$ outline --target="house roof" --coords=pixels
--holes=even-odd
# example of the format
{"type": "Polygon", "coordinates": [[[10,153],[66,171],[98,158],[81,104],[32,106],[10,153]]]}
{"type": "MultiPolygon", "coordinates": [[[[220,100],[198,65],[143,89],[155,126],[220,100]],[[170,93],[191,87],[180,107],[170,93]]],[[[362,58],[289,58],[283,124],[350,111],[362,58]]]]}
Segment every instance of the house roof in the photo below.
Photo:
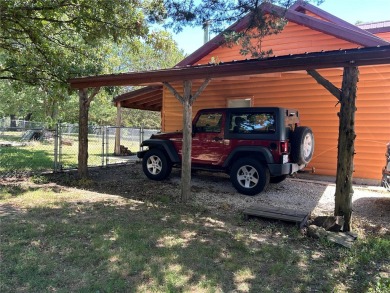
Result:
{"type": "Polygon", "coordinates": [[[361,24],[357,25],[358,27],[367,31],[371,33],[379,33],[390,32],[390,20],[385,21],[375,22],[361,24]]]}
{"type": "MultiPolygon", "coordinates": [[[[303,1],[298,1],[287,10],[275,5],[265,3],[261,5],[263,11],[268,13],[275,12],[284,16],[287,20],[310,28],[362,46],[367,47],[381,45],[389,45],[390,43],[370,33],[316,7],[303,1]],[[310,12],[324,19],[322,20],[305,14],[306,12],[310,12]]],[[[192,65],[216,49],[224,42],[224,38],[223,34],[219,34],[180,62],[176,66],[192,65]]],[[[239,31],[247,27],[250,19],[250,15],[247,15],[227,29],[230,30],[239,31]]]]}
{"type": "MultiPolygon", "coordinates": [[[[114,103],[121,101],[123,107],[127,107],[152,110],[161,109],[162,99],[162,86],[155,87],[156,83],[161,84],[162,78],[177,78],[182,81],[184,72],[203,72],[206,76],[209,68],[218,71],[215,67],[211,66],[198,67],[193,65],[223,44],[224,40],[223,34],[219,34],[180,62],[173,69],[105,76],[83,79],[85,81],[71,82],[72,87],[86,86],[92,82],[92,84],[109,85],[129,85],[131,78],[135,82],[134,78],[140,81],[136,84],[153,85],[152,89],[146,86],[145,90],[138,90],[119,96],[114,99],[114,103]],[[188,66],[192,66],[194,70],[189,69],[188,66]],[[151,76],[157,77],[152,80],[151,76]],[[148,96],[151,99],[149,103],[148,96]]],[[[271,4],[262,4],[263,11],[270,13],[277,13],[284,16],[287,20],[336,37],[358,45],[364,47],[385,46],[390,44],[390,43],[374,35],[363,27],[355,26],[304,1],[298,1],[287,10],[271,4]],[[319,18],[308,15],[307,13],[315,14],[319,18]]],[[[291,56],[276,57],[264,60],[265,62],[278,63],[277,68],[268,69],[268,71],[261,66],[255,69],[256,74],[267,72],[284,71],[289,70],[289,62],[301,60],[302,57],[319,57],[324,58],[325,54],[318,52],[316,53],[291,56]],[[285,66],[281,65],[285,62],[285,66]]],[[[228,30],[240,31],[246,28],[250,20],[249,14],[228,28],[228,30]]],[[[249,62],[243,60],[242,62],[224,63],[224,66],[244,64],[249,67],[249,62]]],[[[321,68],[319,60],[310,59],[315,69],[321,68]]],[[[337,55],[344,54],[339,51],[328,52],[328,56],[334,53],[337,55]]],[[[302,63],[299,69],[308,69],[302,63]]],[[[241,69],[239,75],[243,72],[249,72],[249,70],[241,69]]],[[[354,52],[349,50],[345,50],[345,52],[354,52]]],[[[257,62],[252,60],[251,64],[257,62]]],[[[198,74],[196,78],[201,78],[198,74]]],[[[327,66],[331,65],[330,61],[327,66]]]]}

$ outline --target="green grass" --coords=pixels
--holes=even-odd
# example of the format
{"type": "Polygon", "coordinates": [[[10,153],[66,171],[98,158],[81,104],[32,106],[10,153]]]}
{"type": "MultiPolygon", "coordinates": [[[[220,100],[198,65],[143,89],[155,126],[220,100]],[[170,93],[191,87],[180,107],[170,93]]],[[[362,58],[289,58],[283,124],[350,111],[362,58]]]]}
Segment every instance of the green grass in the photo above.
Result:
{"type": "MultiPolygon", "coordinates": [[[[184,205],[173,202],[167,203],[166,199],[146,202],[104,195],[79,189],[68,189],[54,185],[39,186],[27,183],[11,186],[0,185],[0,206],[3,213],[1,220],[1,238],[0,247],[1,257],[0,292],[233,292],[389,292],[390,282],[385,272],[389,273],[390,241],[388,236],[374,235],[363,238],[350,250],[301,236],[295,226],[259,221],[246,222],[236,215],[218,216],[199,206],[184,205]]],[[[40,176],[33,180],[39,183],[46,183],[40,176]]]]}
{"type": "MultiPolygon", "coordinates": [[[[52,170],[54,167],[54,141],[35,141],[33,142],[25,142],[25,144],[20,146],[4,147],[0,147],[0,172],[14,172],[35,171],[52,170]]],[[[61,148],[61,158],[58,158],[61,162],[63,169],[76,168],[78,160],[78,146],[77,135],[64,135],[63,139],[67,141],[70,145],[63,144],[61,148]]],[[[90,135],[88,141],[88,166],[102,166],[102,142],[100,136],[90,135]]],[[[20,142],[22,132],[8,132],[0,137],[1,140],[5,141],[20,142]]],[[[126,145],[131,151],[135,152],[139,149],[138,142],[122,139],[121,144],[126,145]]],[[[111,136],[108,145],[108,151],[114,153],[114,140],[111,136]]],[[[115,163],[115,157],[111,157],[109,163],[115,163]]]]}
{"type": "Polygon", "coordinates": [[[53,168],[53,151],[51,151],[42,147],[7,147],[5,148],[0,148],[0,172],[19,171],[47,170],[53,168]]]}
{"type": "Polygon", "coordinates": [[[17,131],[10,132],[6,131],[8,132],[0,132],[1,137],[0,135],[1,140],[13,142],[17,142],[21,139],[23,132],[15,132],[17,131]]]}

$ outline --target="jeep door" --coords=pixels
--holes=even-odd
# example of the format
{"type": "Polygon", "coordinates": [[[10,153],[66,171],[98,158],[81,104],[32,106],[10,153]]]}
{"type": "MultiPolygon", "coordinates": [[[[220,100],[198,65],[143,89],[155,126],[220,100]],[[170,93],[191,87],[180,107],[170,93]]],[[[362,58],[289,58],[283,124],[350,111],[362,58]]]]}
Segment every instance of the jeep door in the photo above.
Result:
{"type": "Polygon", "coordinates": [[[226,156],[224,133],[225,116],[224,112],[204,112],[206,113],[201,113],[193,126],[192,151],[192,164],[211,165],[222,165],[223,161],[226,156]]]}

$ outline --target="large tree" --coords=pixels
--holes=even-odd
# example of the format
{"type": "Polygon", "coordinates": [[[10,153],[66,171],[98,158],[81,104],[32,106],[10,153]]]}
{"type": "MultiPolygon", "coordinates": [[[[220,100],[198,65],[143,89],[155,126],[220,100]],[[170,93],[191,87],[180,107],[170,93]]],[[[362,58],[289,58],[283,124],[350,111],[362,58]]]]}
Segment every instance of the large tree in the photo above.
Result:
{"type": "MultiPolygon", "coordinates": [[[[148,9],[148,3],[138,4],[132,6],[126,1],[6,1],[0,0],[1,33],[0,38],[0,75],[2,91],[1,96],[2,106],[0,110],[3,114],[18,117],[24,116],[24,109],[35,106],[33,118],[41,120],[72,118],[75,109],[70,109],[73,100],[66,90],[68,78],[78,75],[85,75],[161,68],[172,66],[183,58],[183,54],[177,48],[170,35],[162,31],[150,31],[145,24],[145,13],[148,9]],[[111,15],[116,15],[115,22],[111,21],[111,15]],[[31,91],[37,94],[31,95],[31,91]]],[[[100,102],[93,105],[93,117],[97,117],[96,122],[106,123],[113,120],[108,116],[112,113],[109,106],[113,95],[121,90],[110,89],[99,94],[100,102]]]]}
{"type": "Polygon", "coordinates": [[[150,8],[148,1],[108,0],[0,0],[0,17],[1,21],[0,48],[2,63],[0,69],[0,79],[8,79],[21,81],[35,85],[49,82],[56,83],[65,83],[70,77],[92,74],[97,74],[101,72],[102,59],[106,54],[100,52],[102,40],[111,40],[116,42],[137,40],[142,37],[146,42],[156,41],[149,38],[149,32],[145,16],[150,8]]]}

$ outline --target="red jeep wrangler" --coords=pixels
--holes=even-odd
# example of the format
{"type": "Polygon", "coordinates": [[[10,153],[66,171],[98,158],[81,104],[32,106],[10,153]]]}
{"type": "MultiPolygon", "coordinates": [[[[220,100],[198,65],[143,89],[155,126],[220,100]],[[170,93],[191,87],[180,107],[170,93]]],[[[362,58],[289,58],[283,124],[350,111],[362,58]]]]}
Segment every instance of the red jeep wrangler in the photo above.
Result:
{"type": "MultiPolygon", "coordinates": [[[[192,156],[192,168],[213,171],[222,171],[228,173],[235,188],[241,193],[248,195],[256,195],[265,189],[269,182],[278,183],[284,180],[288,175],[292,174],[305,167],[311,160],[314,150],[314,137],[311,128],[299,126],[299,116],[297,110],[274,107],[253,107],[249,108],[230,108],[204,109],[199,111],[193,121],[192,156]]],[[[173,166],[181,167],[182,145],[182,132],[153,134],[150,139],[144,141],[141,146],[145,146],[149,149],[137,153],[138,157],[143,159],[143,170],[146,176],[153,180],[162,180],[169,176],[173,166]]]]}

